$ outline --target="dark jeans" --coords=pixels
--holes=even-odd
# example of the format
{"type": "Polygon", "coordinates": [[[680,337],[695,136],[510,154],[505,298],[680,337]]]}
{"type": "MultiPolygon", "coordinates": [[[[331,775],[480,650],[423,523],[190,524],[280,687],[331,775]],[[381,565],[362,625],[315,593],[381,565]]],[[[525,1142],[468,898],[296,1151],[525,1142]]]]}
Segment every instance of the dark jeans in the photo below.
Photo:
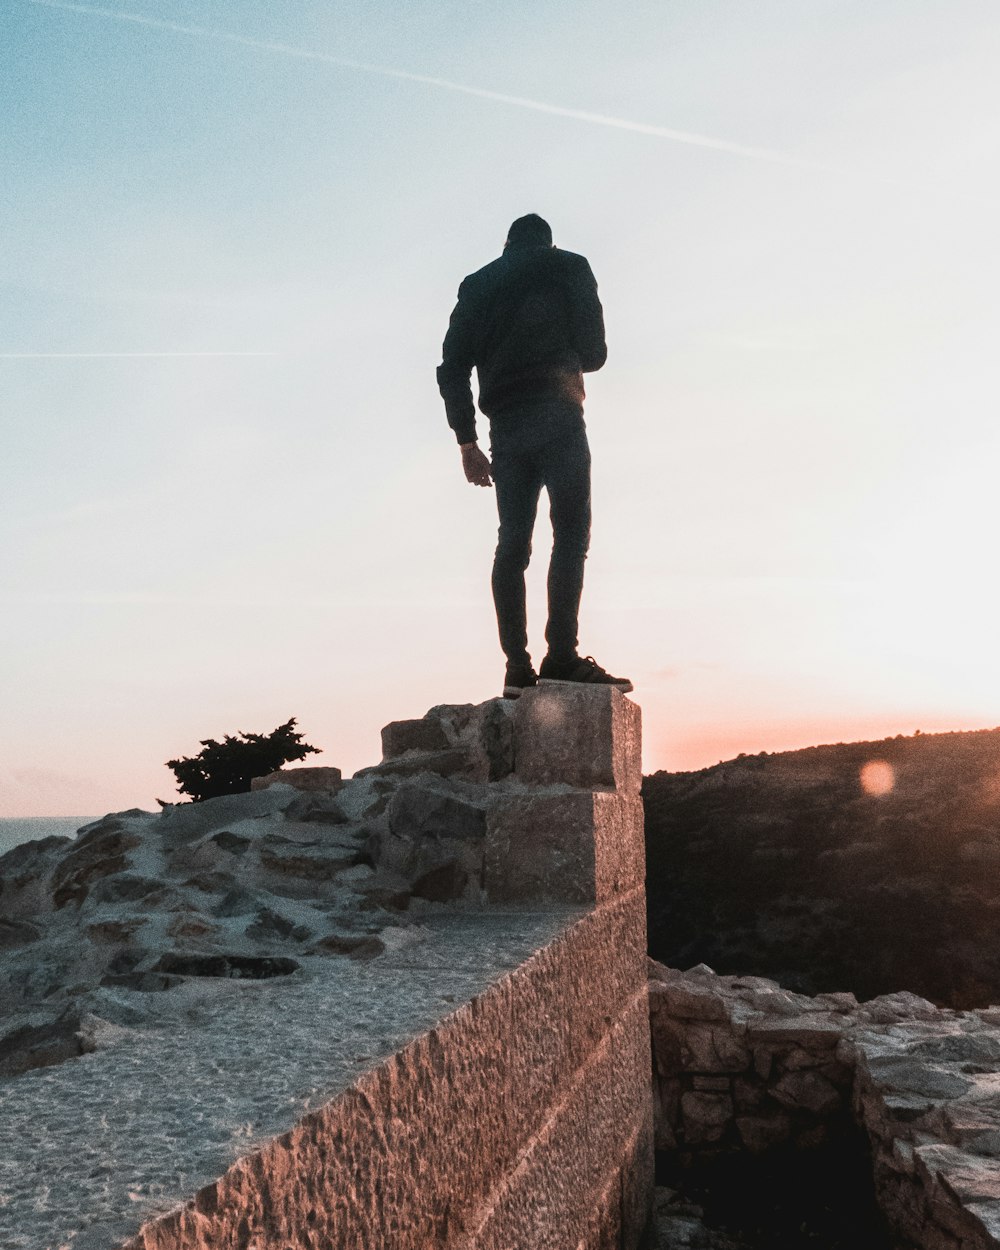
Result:
{"type": "Polygon", "coordinates": [[[509,662],[528,662],[524,573],[530,560],[532,536],[541,489],[547,489],[553,533],[553,546],[548,575],[548,619],[545,635],[550,655],[557,660],[569,660],[577,655],[578,613],[591,528],[590,455],[583,415],[570,404],[544,401],[499,414],[491,421],[491,452],[500,528],[491,579],[501,646],[509,662]]]}

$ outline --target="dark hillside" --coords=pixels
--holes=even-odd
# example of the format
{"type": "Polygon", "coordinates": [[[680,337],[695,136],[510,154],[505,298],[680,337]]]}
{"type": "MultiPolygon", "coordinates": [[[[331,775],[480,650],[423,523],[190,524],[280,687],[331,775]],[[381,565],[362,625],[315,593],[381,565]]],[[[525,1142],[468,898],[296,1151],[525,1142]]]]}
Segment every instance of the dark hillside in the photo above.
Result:
{"type": "Polygon", "coordinates": [[[861,999],[905,988],[943,1005],[965,1008],[1000,1002],[1000,729],[816,747],[784,754],[745,756],[693,773],[658,773],[644,779],[650,954],[669,965],[685,967],[704,961],[718,972],[766,975],[807,993],[851,989],[861,999]],[[880,795],[864,792],[860,770],[874,760],[890,764],[892,789],[880,795]]]}

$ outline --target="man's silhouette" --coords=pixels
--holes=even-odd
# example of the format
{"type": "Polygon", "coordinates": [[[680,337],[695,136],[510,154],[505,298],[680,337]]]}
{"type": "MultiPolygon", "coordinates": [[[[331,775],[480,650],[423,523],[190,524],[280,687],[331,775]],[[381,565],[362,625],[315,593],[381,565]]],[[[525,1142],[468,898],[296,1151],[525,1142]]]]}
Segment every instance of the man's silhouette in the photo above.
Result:
{"type": "Polygon", "coordinates": [[[629,679],[612,677],[591,658],[578,656],[578,613],[591,525],[590,454],[583,415],[583,373],[601,369],[607,357],[603,318],[595,279],[586,258],[554,248],[551,229],[541,217],[530,213],[511,224],[502,256],[468,277],[462,283],[444,342],[437,378],[450,425],[457,436],[467,481],[481,487],[495,483],[500,525],[492,579],[501,646],[507,658],[504,694],[513,697],[540,680],[608,684],[631,691],[629,679]],[[547,653],[536,676],[528,651],[524,578],[541,488],[548,492],[554,541],[548,576],[547,653]],[[478,446],[470,377],[477,368],[480,410],[489,418],[492,463],[478,446]]]}

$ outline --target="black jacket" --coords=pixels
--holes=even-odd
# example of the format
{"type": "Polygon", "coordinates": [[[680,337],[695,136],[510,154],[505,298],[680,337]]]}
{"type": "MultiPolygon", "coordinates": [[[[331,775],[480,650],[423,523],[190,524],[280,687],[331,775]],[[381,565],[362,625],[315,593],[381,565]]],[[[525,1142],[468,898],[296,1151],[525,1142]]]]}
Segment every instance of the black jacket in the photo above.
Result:
{"type": "Polygon", "coordinates": [[[480,410],[490,418],[527,401],[558,399],[576,406],[581,412],[585,395],[582,373],[600,370],[607,356],[602,309],[593,272],[584,257],[548,246],[509,247],[502,256],[463,280],[443,345],[443,362],[436,372],[449,423],[461,444],[476,439],[476,421],[470,381],[472,367],[477,368],[480,410]]]}

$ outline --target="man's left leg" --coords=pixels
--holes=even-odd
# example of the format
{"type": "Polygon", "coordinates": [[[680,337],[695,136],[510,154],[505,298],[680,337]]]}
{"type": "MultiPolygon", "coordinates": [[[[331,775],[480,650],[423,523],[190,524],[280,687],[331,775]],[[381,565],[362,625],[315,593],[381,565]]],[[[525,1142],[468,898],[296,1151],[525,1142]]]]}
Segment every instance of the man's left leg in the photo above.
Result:
{"type": "Polygon", "coordinates": [[[550,516],[553,532],[553,546],[548,575],[548,620],[545,634],[549,657],[558,664],[573,661],[578,655],[578,621],[586,558],[589,547],[591,527],[591,456],[585,428],[582,420],[557,440],[550,441],[544,449],[543,474],[550,501],[550,516]]]}
{"type": "Polygon", "coordinates": [[[549,615],[546,631],[548,652],[539,669],[539,680],[579,684],[613,685],[625,693],[633,689],[630,679],[612,676],[590,657],[580,658],[578,652],[578,621],[585,561],[589,546],[591,523],[590,452],[582,417],[579,424],[545,445],[543,461],[543,479],[550,497],[550,514],[553,530],[553,547],[548,578],[549,615]]]}

